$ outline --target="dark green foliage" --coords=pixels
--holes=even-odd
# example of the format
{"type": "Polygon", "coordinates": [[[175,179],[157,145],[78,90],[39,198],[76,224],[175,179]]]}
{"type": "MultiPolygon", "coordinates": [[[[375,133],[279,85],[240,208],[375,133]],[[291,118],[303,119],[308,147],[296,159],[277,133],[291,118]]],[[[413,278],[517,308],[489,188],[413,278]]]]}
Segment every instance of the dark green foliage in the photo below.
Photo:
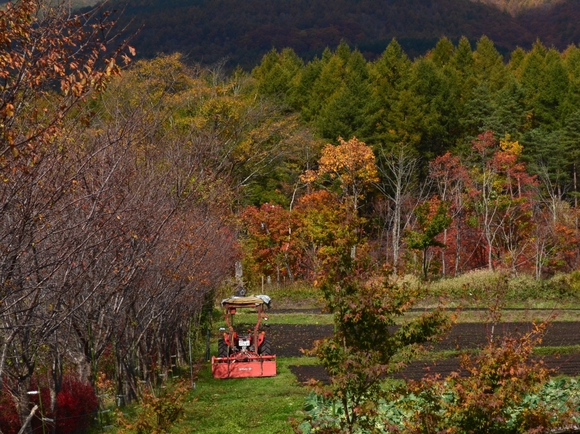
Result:
{"type": "Polygon", "coordinates": [[[496,133],[499,137],[503,137],[509,133],[513,139],[517,139],[526,127],[526,114],[525,95],[522,88],[512,75],[509,80],[506,86],[496,93],[493,103],[493,113],[488,117],[487,122],[488,128],[496,133]]]}
{"type": "Polygon", "coordinates": [[[270,51],[262,60],[261,64],[253,70],[252,74],[257,80],[259,84],[258,89],[260,93],[271,96],[279,100],[284,101],[284,97],[288,94],[293,79],[303,67],[303,61],[290,49],[284,49],[280,54],[275,50],[270,51]]]}
{"type": "Polygon", "coordinates": [[[315,110],[309,104],[312,94],[314,85],[321,73],[324,64],[320,59],[315,59],[310,62],[300,71],[296,74],[294,81],[294,85],[289,91],[287,101],[292,108],[300,112],[303,119],[308,122],[312,120],[315,114],[315,110]]]}
{"type": "Polygon", "coordinates": [[[540,127],[550,130],[558,129],[561,125],[561,105],[564,103],[568,87],[568,78],[560,55],[554,50],[548,50],[538,41],[534,45],[532,50],[527,54],[520,67],[520,82],[525,93],[528,107],[532,114],[532,127],[540,127]]]}
{"type": "Polygon", "coordinates": [[[461,121],[466,141],[472,140],[480,134],[490,129],[491,120],[494,110],[491,91],[487,83],[481,82],[474,88],[470,99],[465,103],[464,116],[461,121]]]}
{"type": "Polygon", "coordinates": [[[339,137],[347,138],[355,136],[361,139],[366,139],[365,134],[367,119],[367,107],[371,93],[371,89],[369,81],[369,75],[366,62],[360,53],[356,51],[351,54],[345,51],[342,55],[339,48],[336,54],[344,63],[343,83],[340,87],[326,102],[322,108],[316,121],[317,128],[321,136],[329,140],[335,140],[339,137]]]}
{"type": "Polygon", "coordinates": [[[478,81],[488,84],[492,93],[498,90],[503,86],[506,76],[506,69],[504,65],[502,57],[495,47],[492,41],[488,38],[484,36],[477,43],[476,51],[474,53],[474,70],[478,81]]]}
{"type": "Polygon", "coordinates": [[[438,42],[434,49],[431,51],[430,56],[436,66],[440,68],[448,64],[453,58],[455,48],[452,42],[447,38],[443,36],[438,42]]]}
{"type": "MultiPolygon", "coordinates": [[[[508,135],[514,140],[520,140],[524,146],[523,157],[535,174],[549,173],[548,177],[560,192],[575,190],[572,184],[575,168],[574,117],[580,103],[580,50],[573,46],[561,54],[537,41],[529,52],[519,49],[513,51],[509,64],[504,64],[502,56],[489,38],[482,37],[473,52],[469,40],[464,37],[454,46],[450,39],[442,38],[427,56],[410,61],[397,40],[393,39],[375,62],[367,62],[359,50],[353,50],[343,41],[335,51],[326,48],[321,58],[302,65],[292,51],[269,52],[254,72],[258,90],[299,111],[302,119],[310,123],[321,137],[328,141],[335,141],[339,137],[358,137],[373,147],[376,152],[391,152],[404,146],[421,159],[419,178],[426,173],[425,166],[429,160],[450,150],[466,151],[471,141],[484,131],[493,131],[496,139],[508,135]]],[[[272,196],[269,200],[283,203],[272,196]]]]}

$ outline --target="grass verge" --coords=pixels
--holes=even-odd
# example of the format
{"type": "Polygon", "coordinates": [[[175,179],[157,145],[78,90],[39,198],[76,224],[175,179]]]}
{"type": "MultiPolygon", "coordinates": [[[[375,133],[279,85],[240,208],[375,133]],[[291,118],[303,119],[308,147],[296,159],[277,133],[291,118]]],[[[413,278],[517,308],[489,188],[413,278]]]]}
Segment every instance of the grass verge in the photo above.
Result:
{"type": "Polygon", "coordinates": [[[294,417],[300,420],[303,416],[302,409],[307,391],[290,371],[289,366],[317,364],[314,358],[299,357],[278,359],[278,373],[277,377],[220,380],[212,378],[210,366],[206,366],[200,373],[196,389],[189,394],[184,420],[176,427],[176,432],[217,434],[230,433],[279,434],[293,432],[288,418],[294,417]]]}

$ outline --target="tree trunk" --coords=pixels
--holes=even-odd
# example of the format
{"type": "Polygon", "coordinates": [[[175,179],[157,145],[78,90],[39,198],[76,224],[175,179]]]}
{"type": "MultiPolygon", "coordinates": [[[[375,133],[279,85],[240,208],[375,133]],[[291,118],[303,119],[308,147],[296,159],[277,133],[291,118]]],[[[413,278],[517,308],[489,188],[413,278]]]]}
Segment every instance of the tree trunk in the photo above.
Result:
{"type": "MultiPolygon", "coordinates": [[[[14,398],[15,404],[20,421],[22,424],[21,432],[24,434],[32,434],[32,429],[29,418],[32,413],[29,408],[30,404],[30,397],[28,393],[30,386],[31,381],[29,375],[24,379],[19,379],[18,386],[18,390],[14,398]]],[[[40,410],[42,415],[42,407],[40,410]]],[[[38,391],[38,392],[40,396],[40,391],[38,391]]]]}

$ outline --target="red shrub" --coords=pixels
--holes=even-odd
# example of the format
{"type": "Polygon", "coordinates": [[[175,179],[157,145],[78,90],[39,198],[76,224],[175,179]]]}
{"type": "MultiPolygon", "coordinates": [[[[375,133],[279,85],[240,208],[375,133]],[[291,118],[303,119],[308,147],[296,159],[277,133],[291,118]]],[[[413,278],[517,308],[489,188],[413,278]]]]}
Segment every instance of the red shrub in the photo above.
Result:
{"type": "MultiPolygon", "coordinates": [[[[71,377],[65,377],[61,391],[57,395],[56,422],[56,434],[80,434],[85,433],[98,408],[98,402],[93,387],[89,384],[81,382],[71,377]]],[[[4,391],[0,397],[0,432],[7,434],[17,434],[21,426],[12,397],[4,391]]],[[[55,420],[55,414],[49,411],[50,403],[50,393],[47,387],[41,387],[42,413],[46,418],[55,420]]],[[[34,432],[42,432],[41,412],[39,410],[32,422],[32,428],[34,432]]],[[[30,395],[31,406],[35,404],[40,406],[39,395],[30,395]]],[[[36,382],[33,381],[32,388],[37,389],[36,382]]]]}
{"type": "Polygon", "coordinates": [[[5,434],[17,434],[20,428],[20,423],[16,409],[13,401],[10,395],[4,392],[0,397],[0,431],[5,434]]]}
{"type": "Polygon", "coordinates": [[[67,378],[63,383],[63,388],[57,396],[57,428],[56,432],[59,434],[67,434],[84,433],[98,408],[98,402],[93,387],[89,384],[81,382],[71,378],[67,378]]]}

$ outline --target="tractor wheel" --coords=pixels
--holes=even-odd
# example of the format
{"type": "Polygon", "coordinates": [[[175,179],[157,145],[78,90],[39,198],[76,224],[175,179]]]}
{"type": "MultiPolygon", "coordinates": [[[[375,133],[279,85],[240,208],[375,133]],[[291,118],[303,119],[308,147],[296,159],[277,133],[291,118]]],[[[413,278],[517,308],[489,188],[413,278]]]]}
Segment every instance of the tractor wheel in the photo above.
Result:
{"type": "Polygon", "coordinates": [[[266,338],[265,338],[259,348],[258,354],[261,355],[272,355],[272,351],[270,341],[266,338]]]}
{"type": "Polygon", "coordinates": [[[228,357],[229,355],[229,347],[226,343],[224,339],[219,339],[218,342],[218,357],[228,357]]]}

